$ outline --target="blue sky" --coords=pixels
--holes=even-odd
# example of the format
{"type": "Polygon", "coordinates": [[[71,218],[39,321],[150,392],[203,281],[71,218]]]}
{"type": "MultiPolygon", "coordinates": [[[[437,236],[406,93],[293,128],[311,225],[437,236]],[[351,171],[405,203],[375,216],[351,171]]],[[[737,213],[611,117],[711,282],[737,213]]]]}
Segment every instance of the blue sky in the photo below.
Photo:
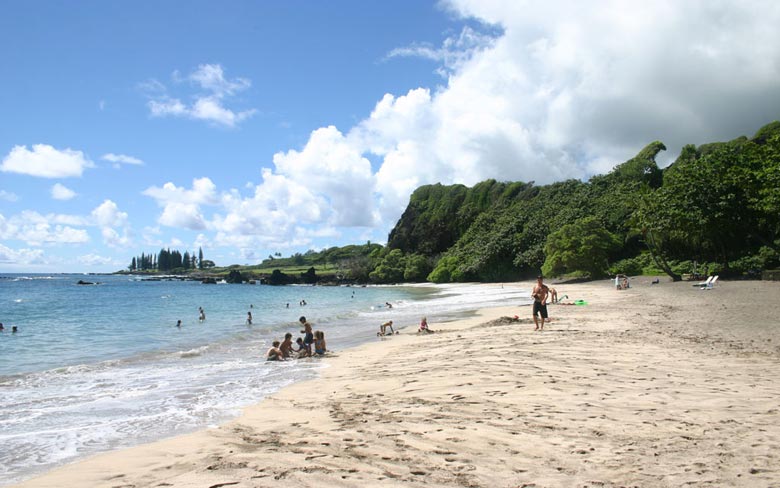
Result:
{"type": "Polygon", "coordinates": [[[776,31],[780,12],[773,2],[659,2],[639,8],[624,3],[516,2],[453,0],[445,2],[395,1],[69,2],[3,1],[0,10],[0,272],[112,271],[126,267],[132,256],[166,247],[194,251],[199,247],[219,265],[255,263],[274,252],[291,253],[370,240],[383,243],[417,185],[437,182],[473,184],[487,178],[548,182],[605,172],[657,138],[670,147],[661,164],[673,159],[682,144],[731,139],[780,118],[780,40],[776,31]]]}

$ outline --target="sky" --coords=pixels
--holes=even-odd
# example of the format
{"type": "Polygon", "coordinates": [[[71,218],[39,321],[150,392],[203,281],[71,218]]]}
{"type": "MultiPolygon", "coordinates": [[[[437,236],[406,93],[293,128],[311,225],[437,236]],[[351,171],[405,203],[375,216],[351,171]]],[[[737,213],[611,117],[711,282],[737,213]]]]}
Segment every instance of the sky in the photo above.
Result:
{"type": "Polygon", "coordinates": [[[0,0],[0,272],[109,272],[126,268],[134,256],[167,248],[198,252],[218,265],[255,264],[277,252],[283,255],[369,241],[384,243],[417,186],[436,183],[472,185],[482,180],[551,182],[605,173],[657,139],[669,148],[657,160],[662,167],[675,159],[682,146],[750,136],[780,114],[780,3],[773,1],[592,1],[398,0],[274,1],[82,1],[0,0]]]}

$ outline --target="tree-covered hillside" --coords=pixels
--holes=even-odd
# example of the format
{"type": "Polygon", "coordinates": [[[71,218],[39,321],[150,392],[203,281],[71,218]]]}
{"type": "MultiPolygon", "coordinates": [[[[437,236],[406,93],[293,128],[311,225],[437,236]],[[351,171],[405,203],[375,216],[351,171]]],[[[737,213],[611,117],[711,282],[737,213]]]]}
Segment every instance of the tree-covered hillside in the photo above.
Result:
{"type": "Polygon", "coordinates": [[[509,183],[489,180],[469,188],[462,185],[428,185],[415,190],[403,215],[391,233],[387,248],[380,253],[372,278],[376,281],[399,281],[410,278],[409,267],[433,270],[426,278],[434,282],[507,280],[538,273],[541,269],[556,274],[598,276],[611,273],[667,272],[671,275],[693,272],[694,261],[711,272],[742,274],[777,265],[780,231],[780,123],[775,122],[762,128],[752,139],[742,137],[729,142],[685,147],[676,162],[660,171],[654,159],[666,147],[660,142],[651,143],[636,155],[607,174],[596,176],[585,182],[571,180],[542,186],[520,182],[509,183]]]}

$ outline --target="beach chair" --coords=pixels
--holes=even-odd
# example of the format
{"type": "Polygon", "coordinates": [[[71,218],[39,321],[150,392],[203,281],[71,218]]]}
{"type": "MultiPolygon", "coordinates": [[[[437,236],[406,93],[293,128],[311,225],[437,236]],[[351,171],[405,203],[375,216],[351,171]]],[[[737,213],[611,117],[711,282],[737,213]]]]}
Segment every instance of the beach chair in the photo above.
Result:
{"type": "Polygon", "coordinates": [[[713,289],[713,288],[719,277],[718,275],[715,275],[703,289],[713,289]]]}
{"type": "Polygon", "coordinates": [[[706,281],[697,283],[692,285],[692,286],[697,287],[706,287],[710,284],[714,277],[713,276],[709,276],[706,281]]]}

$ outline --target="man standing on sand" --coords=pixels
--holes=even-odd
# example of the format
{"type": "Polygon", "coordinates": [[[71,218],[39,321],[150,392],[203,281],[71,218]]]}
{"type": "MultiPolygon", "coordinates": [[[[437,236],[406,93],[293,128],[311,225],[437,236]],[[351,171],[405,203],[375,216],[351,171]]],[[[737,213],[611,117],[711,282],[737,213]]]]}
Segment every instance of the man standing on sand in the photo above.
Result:
{"type": "Polygon", "coordinates": [[[543,330],[544,325],[544,321],[548,318],[548,314],[546,304],[546,300],[548,295],[549,289],[543,282],[543,278],[540,274],[537,278],[537,283],[533,289],[532,296],[534,298],[533,309],[533,318],[536,326],[534,330],[543,330]],[[541,324],[539,321],[539,315],[541,315],[541,324]]]}

